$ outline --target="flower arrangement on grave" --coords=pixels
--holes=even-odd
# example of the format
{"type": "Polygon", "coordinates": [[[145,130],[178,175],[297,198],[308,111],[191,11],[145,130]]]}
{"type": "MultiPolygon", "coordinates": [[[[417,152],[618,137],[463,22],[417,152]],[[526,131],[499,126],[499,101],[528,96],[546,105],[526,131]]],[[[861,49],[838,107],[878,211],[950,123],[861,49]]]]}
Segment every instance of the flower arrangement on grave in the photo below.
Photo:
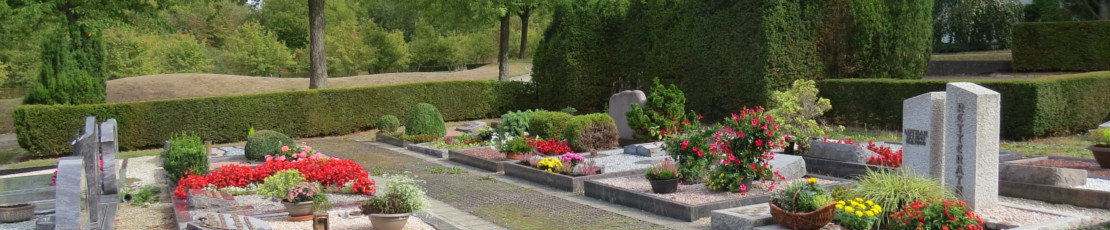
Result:
{"type": "Polygon", "coordinates": [[[475,147],[480,146],[486,146],[490,144],[489,142],[483,140],[476,134],[463,134],[456,137],[444,137],[439,140],[431,142],[426,143],[427,146],[436,148],[447,149],[459,149],[475,147]]]}
{"type": "Polygon", "coordinates": [[[903,149],[899,149],[898,151],[892,151],[892,148],[887,146],[877,145],[870,141],[868,143],[867,149],[879,154],[876,156],[869,157],[868,164],[881,166],[898,168],[902,166],[903,149]]]}
{"type": "Polygon", "coordinates": [[[515,160],[521,160],[524,154],[532,152],[535,148],[530,143],[530,138],[526,135],[519,137],[513,137],[507,134],[497,136],[493,137],[494,141],[493,142],[496,148],[502,153],[506,154],[506,157],[515,160]]]}
{"type": "Polygon", "coordinates": [[[566,141],[563,141],[556,138],[550,138],[546,140],[539,138],[534,139],[530,139],[529,144],[534,147],[535,151],[541,154],[548,156],[554,156],[566,153],[573,153],[573,152],[566,141]]]}
{"type": "Polygon", "coordinates": [[[550,157],[548,158],[544,158],[536,163],[536,167],[542,170],[549,172],[556,172],[563,168],[564,166],[563,162],[559,159],[554,157],[550,157]]]}
{"type": "Polygon", "coordinates": [[[321,160],[326,161],[330,159],[330,157],[316,151],[309,145],[297,145],[292,147],[287,145],[281,147],[281,153],[276,156],[267,155],[263,158],[267,161],[293,161],[293,162],[305,160],[321,160]]]}
{"type": "Polygon", "coordinates": [[[594,175],[600,173],[603,168],[599,166],[593,161],[589,160],[577,153],[569,153],[554,157],[544,157],[540,155],[531,154],[524,154],[524,158],[518,163],[522,165],[536,168],[544,171],[571,176],[585,176],[594,175]]]}
{"type": "Polygon", "coordinates": [[[864,230],[871,229],[871,227],[882,215],[883,211],[880,205],[871,200],[867,200],[857,197],[858,198],[838,201],[835,206],[836,210],[834,221],[838,223],[843,227],[850,230],[864,230]]]}
{"type": "Polygon", "coordinates": [[[805,182],[797,182],[783,189],[777,191],[772,194],[770,204],[772,217],[781,225],[787,228],[794,229],[819,229],[823,227],[833,219],[836,212],[834,208],[837,203],[833,201],[830,193],[817,183],[817,178],[810,178],[805,182]]]}
{"type": "Polygon", "coordinates": [[[331,188],[337,190],[369,195],[373,195],[376,189],[374,180],[368,178],[369,173],[360,165],[350,160],[323,156],[312,158],[318,154],[313,154],[307,158],[290,161],[281,157],[272,158],[261,165],[253,168],[241,165],[227,165],[202,175],[186,172],[186,176],[179,180],[178,185],[174,192],[175,197],[185,198],[189,189],[215,188],[216,189],[232,187],[244,188],[251,184],[263,183],[264,179],[280,171],[293,169],[298,171],[310,182],[317,182],[326,188],[331,188]]]}
{"type": "MultiPolygon", "coordinates": [[[[710,152],[719,156],[718,164],[710,173],[706,184],[709,189],[720,191],[725,191],[746,193],[754,180],[761,180],[762,183],[776,176],[780,179],[785,179],[769,165],[769,160],[773,160],[774,154],[771,150],[777,145],[783,145],[781,134],[777,133],[778,126],[773,117],[765,113],[763,107],[756,109],[743,109],[741,114],[734,114],[722,122],[722,129],[717,132],[710,147],[710,152]]],[[[771,190],[773,190],[776,182],[772,181],[771,190]]]]}
{"type": "Polygon", "coordinates": [[[1088,147],[1088,150],[1092,151],[1093,156],[1099,164],[1101,168],[1110,168],[1110,128],[1100,128],[1092,131],[1090,136],[1091,140],[1094,144],[1088,147]]]}
{"type": "Polygon", "coordinates": [[[908,229],[955,229],[978,230],[984,229],[982,226],[983,222],[979,216],[975,214],[965,202],[961,201],[954,201],[942,200],[941,202],[927,201],[919,201],[905,205],[901,211],[891,214],[890,217],[893,218],[891,229],[897,230],[908,229]]]}
{"type": "Polygon", "coordinates": [[[359,205],[362,213],[367,214],[375,229],[403,229],[403,228],[412,212],[423,210],[427,205],[426,190],[418,184],[425,182],[406,175],[393,174],[384,176],[388,183],[383,188],[383,192],[374,197],[369,200],[363,202],[359,205]]]}
{"type": "Polygon", "coordinates": [[[285,206],[290,216],[297,217],[311,215],[313,209],[314,201],[321,201],[321,203],[326,203],[326,195],[320,191],[320,185],[317,183],[307,182],[305,177],[298,170],[282,170],[266,178],[260,186],[257,194],[280,199],[285,206]]]}
{"type": "Polygon", "coordinates": [[[665,158],[664,161],[654,165],[647,170],[645,174],[645,178],[648,179],[654,193],[672,193],[676,191],[679,180],[679,167],[672,161],[668,158],[665,158]]]}
{"type": "MultiPolygon", "coordinates": [[[[664,147],[669,156],[675,160],[678,166],[678,173],[682,182],[688,184],[697,183],[705,180],[710,165],[716,160],[718,155],[711,152],[711,145],[715,140],[716,134],[722,128],[719,124],[703,129],[700,124],[700,120],[703,116],[697,115],[695,120],[684,120],[685,132],[664,140],[664,147]]],[[[692,113],[690,117],[695,117],[692,113]]]]}

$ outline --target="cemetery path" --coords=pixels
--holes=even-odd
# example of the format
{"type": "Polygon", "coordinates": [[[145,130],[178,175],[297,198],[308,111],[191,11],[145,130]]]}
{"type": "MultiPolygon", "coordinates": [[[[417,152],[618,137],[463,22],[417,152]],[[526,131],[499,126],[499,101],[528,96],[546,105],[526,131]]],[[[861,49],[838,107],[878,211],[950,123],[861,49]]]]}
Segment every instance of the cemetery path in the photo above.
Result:
{"type": "MultiPolygon", "coordinates": [[[[430,198],[465,212],[463,216],[475,216],[498,226],[481,225],[474,229],[490,229],[484,227],[518,229],[708,229],[708,219],[692,223],[657,216],[588,198],[578,194],[559,191],[511,178],[413,152],[382,143],[368,141],[360,136],[304,140],[307,144],[328,155],[353,160],[360,164],[376,176],[392,173],[408,172],[424,180],[430,198]],[[463,171],[459,174],[443,173],[444,169],[458,167],[463,171]]],[[[452,222],[451,212],[447,210],[445,221],[452,222]]],[[[435,216],[437,208],[433,207],[429,212],[435,216]]],[[[462,223],[466,229],[467,223],[462,223]]]]}

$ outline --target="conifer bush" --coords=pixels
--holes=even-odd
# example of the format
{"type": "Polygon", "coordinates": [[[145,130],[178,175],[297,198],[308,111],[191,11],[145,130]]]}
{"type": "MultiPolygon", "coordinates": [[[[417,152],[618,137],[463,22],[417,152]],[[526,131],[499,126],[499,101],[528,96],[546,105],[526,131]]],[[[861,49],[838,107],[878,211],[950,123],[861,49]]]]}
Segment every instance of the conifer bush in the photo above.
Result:
{"type": "Polygon", "coordinates": [[[433,135],[436,137],[441,137],[445,136],[446,132],[445,122],[439,110],[434,105],[426,103],[418,103],[405,124],[405,136],[428,135],[433,135]]]}

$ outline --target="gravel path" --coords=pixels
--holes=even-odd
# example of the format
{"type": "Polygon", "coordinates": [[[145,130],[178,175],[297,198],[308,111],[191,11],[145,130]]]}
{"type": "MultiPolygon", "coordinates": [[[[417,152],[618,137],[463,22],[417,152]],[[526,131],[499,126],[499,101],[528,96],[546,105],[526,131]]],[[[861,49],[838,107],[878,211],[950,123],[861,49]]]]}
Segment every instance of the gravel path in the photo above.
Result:
{"type": "Polygon", "coordinates": [[[1030,211],[1004,206],[996,206],[998,207],[987,208],[976,213],[985,221],[990,220],[996,222],[1005,222],[1014,223],[1019,225],[1026,225],[1049,221],[1059,218],[1059,216],[1046,213],[1030,211]]]}
{"type": "Polygon", "coordinates": [[[128,185],[134,187],[141,187],[147,185],[163,185],[167,184],[167,179],[164,170],[161,166],[161,161],[158,156],[146,156],[144,157],[129,158],[126,173],[127,179],[137,179],[128,185]]]}
{"type": "Polygon", "coordinates": [[[1001,202],[1015,204],[1066,213],[1082,215],[1091,217],[1085,221],[1079,226],[1088,226],[1105,222],[1110,221],[1110,210],[1102,209],[1085,208],[1062,204],[1050,204],[1045,202],[1025,199],[1000,196],[999,198],[1001,202]]]}
{"type": "Polygon", "coordinates": [[[45,220],[54,215],[52,214],[45,215],[36,215],[29,220],[20,222],[8,223],[0,223],[0,230],[10,230],[35,229],[35,225],[38,220],[45,220]]]}
{"type": "MultiPolygon", "coordinates": [[[[348,213],[357,209],[349,208],[344,209],[333,209],[329,211],[329,229],[341,230],[352,229],[373,229],[372,225],[368,217],[363,216],[347,218],[340,217],[340,213],[348,213]]],[[[272,217],[270,218],[262,218],[261,220],[267,221],[273,229],[292,230],[313,230],[312,221],[290,222],[287,217],[272,217]]],[[[425,223],[417,217],[413,216],[409,218],[404,230],[436,230],[433,227],[425,223]]]]}
{"type": "MultiPolygon", "coordinates": [[[[763,183],[759,182],[753,182],[752,186],[744,196],[740,193],[722,192],[710,190],[703,184],[679,185],[677,192],[668,194],[658,194],[652,193],[650,182],[642,176],[630,176],[597,180],[601,183],[617,187],[645,193],[664,199],[671,199],[677,202],[688,204],[696,205],[731,199],[736,199],[765,194],[769,191],[771,184],[770,182],[763,183]]],[[[783,182],[776,183],[777,188],[781,188],[795,182],[805,181],[805,178],[802,178],[783,182]]],[[[838,181],[824,180],[819,179],[817,183],[823,185],[836,183],[838,181]]]]}

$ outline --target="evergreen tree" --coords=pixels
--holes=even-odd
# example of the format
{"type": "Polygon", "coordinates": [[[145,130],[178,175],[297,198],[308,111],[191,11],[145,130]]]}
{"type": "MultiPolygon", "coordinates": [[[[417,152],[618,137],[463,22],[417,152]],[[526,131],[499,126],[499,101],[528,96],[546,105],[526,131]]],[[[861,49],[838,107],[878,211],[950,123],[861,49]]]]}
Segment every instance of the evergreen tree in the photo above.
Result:
{"type": "Polygon", "coordinates": [[[103,52],[99,35],[93,32],[89,27],[71,23],[66,26],[67,30],[48,39],[43,46],[42,57],[43,61],[39,75],[39,81],[35,83],[25,99],[24,104],[90,104],[106,102],[106,73],[103,62],[103,52]]]}

